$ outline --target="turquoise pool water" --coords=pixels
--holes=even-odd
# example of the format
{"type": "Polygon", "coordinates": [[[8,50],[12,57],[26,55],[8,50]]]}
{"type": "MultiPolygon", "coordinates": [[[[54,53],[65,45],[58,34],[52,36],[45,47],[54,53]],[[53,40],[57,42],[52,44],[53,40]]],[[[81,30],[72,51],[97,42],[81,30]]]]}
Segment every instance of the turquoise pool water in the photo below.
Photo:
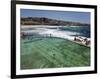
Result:
{"type": "Polygon", "coordinates": [[[68,40],[57,38],[35,38],[31,40],[25,39],[21,39],[21,69],[32,69],[47,68],[53,68],[68,67],[78,67],[89,66],[90,64],[90,48],[74,43],[68,40]]]}

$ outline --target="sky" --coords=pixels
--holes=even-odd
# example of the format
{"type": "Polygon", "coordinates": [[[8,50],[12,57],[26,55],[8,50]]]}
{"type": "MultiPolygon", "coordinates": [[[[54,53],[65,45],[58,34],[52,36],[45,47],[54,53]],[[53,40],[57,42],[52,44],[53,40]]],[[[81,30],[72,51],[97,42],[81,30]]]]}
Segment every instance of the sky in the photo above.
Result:
{"type": "Polygon", "coordinates": [[[47,18],[60,20],[67,21],[79,22],[84,23],[88,23],[89,25],[90,21],[90,12],[81,12],[77,11],[79,12],[71,11],[60,11],[46,10],[42,10],[28,9],[21,9],[21,11],[20,12],[22,13],[20,13],[21,17],[43,17],[47,18]]]}

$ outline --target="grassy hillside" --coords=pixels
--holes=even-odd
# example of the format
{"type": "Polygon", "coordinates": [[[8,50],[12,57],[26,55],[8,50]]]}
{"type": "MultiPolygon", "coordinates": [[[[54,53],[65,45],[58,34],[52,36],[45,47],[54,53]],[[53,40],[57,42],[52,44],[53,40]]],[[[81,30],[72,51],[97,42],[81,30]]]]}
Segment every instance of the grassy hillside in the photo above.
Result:
{"type": "Polygon", "coordinates": [[[90,48],[74,43],[68,40],[56,38],[36,38],[31,41],[27,40],[21,40],[21,69],[30,69],[45,68],[51,68],[66,67],[76,67],[89,66],[90,64],[90,48]]]}

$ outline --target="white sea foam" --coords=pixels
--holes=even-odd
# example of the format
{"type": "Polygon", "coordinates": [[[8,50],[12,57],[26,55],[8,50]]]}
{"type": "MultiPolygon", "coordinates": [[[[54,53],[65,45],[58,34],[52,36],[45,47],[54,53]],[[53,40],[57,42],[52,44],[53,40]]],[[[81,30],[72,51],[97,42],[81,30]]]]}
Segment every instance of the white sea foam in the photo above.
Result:
{"type": "MultiPolygon", "coordinates": [[[[22,32],[34,33],[35,32],[42,35],[50,34],[52,37],[57,37],[71,40],[74,40],[75,35],[79,35],[79,33],[75,32],[67,31],[63,31],[59,30],[59,28],[57,28],[58,26],[47,26],[39,25],[37,25],[33,26],[22,26],[20,27],[24,29],[25,28],[36,28],[32,30],[26,30],[22,32]],[[49,29],[51,28],[55,27],[54,28],[56,27],[57,29],[49,29]]],[[[84,38],[86,37],[80,36],[84,38]]],[[[63,26],[59,26],[60,27],[61,27],[63,26]]],[[[89,39],[91,38],[86,38],[89,39]]]]}

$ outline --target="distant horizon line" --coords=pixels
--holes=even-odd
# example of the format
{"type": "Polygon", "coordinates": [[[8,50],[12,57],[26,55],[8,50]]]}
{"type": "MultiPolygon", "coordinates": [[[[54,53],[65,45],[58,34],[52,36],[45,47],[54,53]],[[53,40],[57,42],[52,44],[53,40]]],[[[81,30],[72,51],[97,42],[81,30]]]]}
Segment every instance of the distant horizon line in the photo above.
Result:
{"type": "MultiPolygon", "coordinates": [[[[44,18],[56,20],[62,21],[66,21],[67,20],[58,19],[45,17],[41,16],[43,17],[39,17],[29,16],[23,16],[25,17],[22,16],[21,18],[44,18]]],[[[71,22],[80,23],[89,24],[90,26],[90,23],[86,23],[77,21],[68,21],[66,22],[71,22]]]]}

